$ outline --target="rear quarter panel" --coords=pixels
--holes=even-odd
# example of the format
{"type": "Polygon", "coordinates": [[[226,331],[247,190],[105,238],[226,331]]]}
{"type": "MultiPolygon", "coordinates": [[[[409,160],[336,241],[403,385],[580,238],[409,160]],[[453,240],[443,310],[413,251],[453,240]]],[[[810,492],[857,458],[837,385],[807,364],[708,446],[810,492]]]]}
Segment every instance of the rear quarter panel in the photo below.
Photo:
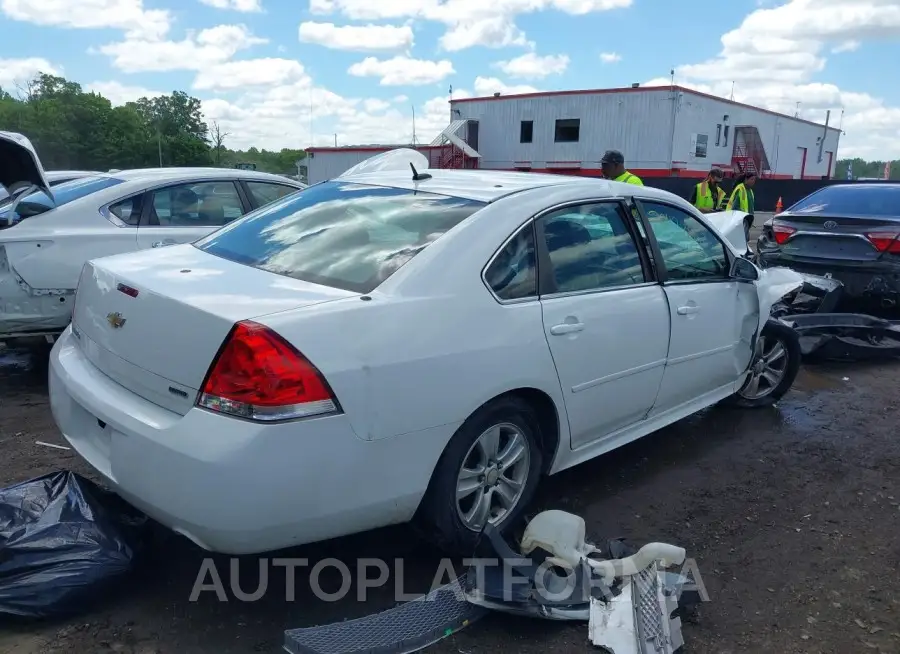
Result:
{"type": "Polygon", "coordinates": [[[505,240],[531,217],[556,200],[569,200],[572,192],[541,188],[539,194],[529,191],[512,201],[501,201],[484,208],[439,239],[403,267],[365,301],[357,298],[332,302],[307,311],[299,310],[270,315],[260,319],[293,342],[322,372],[332,386],[360,439],[375,440],[446,425],[455,428],[486,402],[516,388],[534,388],[547,394],[555,404],[561,428],[560,440],[568,448],[568,424],[559,382],[545,336],[540,303],[536,300],[506,305],[497,302],[481,280],[482,269],[505,240]]]}

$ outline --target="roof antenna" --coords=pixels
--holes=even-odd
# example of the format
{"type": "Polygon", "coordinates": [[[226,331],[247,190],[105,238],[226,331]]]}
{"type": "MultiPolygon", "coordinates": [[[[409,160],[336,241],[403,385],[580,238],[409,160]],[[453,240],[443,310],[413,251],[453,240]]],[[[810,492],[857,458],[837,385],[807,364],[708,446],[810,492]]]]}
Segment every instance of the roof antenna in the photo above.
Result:
{"type": "Polygon", "coordinates": [[[413,173],[413,181],[420,181],[430,179],[432,178],[432,175],[425,173],[419,173],[412,162],[408,162],[413,173]]]}

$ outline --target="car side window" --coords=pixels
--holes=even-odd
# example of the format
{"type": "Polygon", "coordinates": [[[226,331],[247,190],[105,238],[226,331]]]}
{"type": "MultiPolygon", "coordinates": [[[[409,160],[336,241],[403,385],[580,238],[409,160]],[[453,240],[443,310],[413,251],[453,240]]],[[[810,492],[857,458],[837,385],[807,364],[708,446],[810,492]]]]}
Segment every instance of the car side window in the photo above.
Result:
{"type": "Polygon", "coordinates": [[[281,184],[252,181],[246,181],[246,184],[259,206],[264,206],[281,198],[296,192],[301,189],[281,184]]]}
{"type": "Polygon", "coordinates": [[[680,209],[667,205],[646,201],[643,205],[649,223],[658,243],[662,257],[668,272],[668,278],[675,281],[690,280],[723,279],[728,277],[728,261],[724,245],[709,228],[695,217],[680,209]]]}
{"type": "Polygon", "coordinates": [[[536,255],[533,226],[530,222],[526,227],[520,230],[503,248],[496,256],[485,272],[485,279],[498,298],[505,300],[523,299],[537,296],[536,255]]]}
{"type": "Polygon", "coordinates": [[[244,215],[244,207],[236,186],[232,181],[181,184],[152,191],[149,222],[149,226],[178,227],[220,227],[244,215]]]}
{"type": "Polygon", "coordinates": [[[561,293],[596,290],[639,284],[647,281],[638,248],[627,226],[626,217],[620,205],[614,202],[604,202],[564,208],[544,216],[540,219],[549,256],[555,288],[549,291],[561,293]]]}
{"type": "Polygon", "coordinates": [[[108,211],[117,218],[127,225],[136,226],[139,224],[142,207],[143,193],[120,201],[108,206],[108,211]]]}

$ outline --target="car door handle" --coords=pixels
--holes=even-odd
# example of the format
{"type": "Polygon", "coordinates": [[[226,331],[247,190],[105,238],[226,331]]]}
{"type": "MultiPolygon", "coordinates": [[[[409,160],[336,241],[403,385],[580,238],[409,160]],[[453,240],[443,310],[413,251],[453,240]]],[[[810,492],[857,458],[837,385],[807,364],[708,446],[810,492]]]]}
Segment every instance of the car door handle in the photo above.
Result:
{"type": "Polygon", "coordinates": [[[583,323],[564,323],[550,327],[550,333],[553,335],[563,335],[581,331],[585,328],[583,323]]]}
{"type": "Polygon", "coordinates": [[[176,244],[176,240],[172,239],[163,239],[165,240],[154,242],[152,245],[153,248],[163,247],[165,246],[172,245],[176,244]]]}
{"type": "Polygon", "coordinates": [[[694,305],[689,305],[676,308],[679,315],[686,315],[698,313],[701,307],[694,305]]]}

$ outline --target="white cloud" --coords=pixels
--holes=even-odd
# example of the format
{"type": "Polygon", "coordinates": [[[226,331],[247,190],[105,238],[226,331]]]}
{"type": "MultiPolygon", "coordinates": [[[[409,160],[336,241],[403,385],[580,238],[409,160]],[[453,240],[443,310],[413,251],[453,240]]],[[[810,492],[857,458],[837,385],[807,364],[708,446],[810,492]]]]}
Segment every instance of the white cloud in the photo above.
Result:
{"type": "Polygon", "coordinates": [[[369,57],[350,66],[348,74],[359,77],[380,77],[380,85],[385,86],[410,85],[424,85],[434,83],[444,79],[455,72],[452,63],[448,60],[435,61],[415,59],[403,56],[399,56],[386,60],[381,60],[374,57],[369,57]]]}
{"type": "Polygon", "coordinates": [[[408,18],[436,21],[448,26],[439,43],[446,51],[457,51],[476,46],[490,47],[531,46],[524,33],[515,25],[515,16],[545,10],[556,10],[572,15],[580,15],[630,7],[634,0],[495,0],[491,2],[480,2],[473,0],[394,0],[388,2],[373,2],[369,0],[310,0],[310,12],[319,15],[338,13],[354,20],[392,20],[408,18]]]}
{"type": "Polygon", "coordinates": [[[121,42],[108,44],[100,47],[98,51],[112,58],[114,67],[127,73],[151,71],[158,72],[178,70],[202,70],[212,66],[224,63],[240,51],[259,44],[267,43],[267,40],[256,37],[243,25],[221,25],[202,30],[195,35],[190,33],[181,41],[162,40],[141,38],[128,38],[121,42]]]}
{"type": "Polygon", "coordinates": [[[525,79],[540,79],[565,72],[570,62],[569,56],[564,54],[560,55],[554,55],[540,56],[535,53],[531,52],[509,60],[495,63],[494,66],[510,77],[525,79]]]}
{"type": "MultiPolygon", "coordinates": [[[[900,37],[900,0],[786,0],[776,7],[758,9],[750,13],[738,27],[722,36],[722,50],[715,59],[676,67],[676,83],[724,97],[730,97],[733,81],[735,100],[794,115],[797,102],[801,102],[801,118],[824,122],[827,109],[831,111],[832,125],[839,124],[842,108],[845,112],[842,126],[847,135],[841,138],[840,156],[858,156],[869,159],[895,157],[900,148],[900,108],[887,106],[882,99],[869,94],[847,91],[832,84],[816,81],[815,77],[826,68],[827,60],[824,54],[827,49],[848,50],[854,43],[900,37]]],[[[659,78],[647,84],[669,85],[668,78],[659,78]]]]}
{"type": "Polygon", "coordinates": [[[861,45],[860,41],[855,41],[851,40],[842,43],[832,49],[832,53],[838,54],[839,53],[856,51],[861,45]]]}
{"type": "Polygon", "coordinates": [[[408,25],[399,26],[385,25],[354,25],[338,26],[332,23],[304,22],[299,25],[299,41],[339,50],[358,51],[385,51],[411,48],[415,42],[412,28],[408,25]]]}
{"type": "Polygon", "coordinates": [[[246,13],[262,12],[261,0],[200,0],[201,3],[217,9],[230,10],[246,13]]]}
{"type": "Polygon", "coordinates": [[[380,99],[368,99],[364,101],[363,105],[367,113],[379,113],[391,107],[391,103],[380,99]]]}
{"type": "Polygon", "coordinates": [[[532,45],[527,39],[525,33],[519,29],[509,17],[503,16],[496,16],[459,22],[451,25],[439,40],[439,45],[446,51],[455,52],[477,46],[493,48],[502,48],[514,46],[525,46],[532,45]]]}
{"type": "MultiPolygon", "coordinates": [[[[478,76],[474,83],[475,94],[479,97],[486,96],[490,96],[499,93],[502,95],[515,95],[539,92],[537,88],[526,85],[508,85],[496,78],[478,76]]],[[[454,91],[454,98],[458,94],[454,91]]]]}
{"type": "Polygon", "coordinates": [[[20,59],[0,59],[0,89],[15,95],[17,87],[25,85],[41,72],[52,75],[62,75],[62,70],[44,58],[33,57],[20,59]]]}
{"type": "Polygon", "coordinates": [[[231,90],[254,86],[277,86],[309,79],[302,64],[298,61],[280,58],[261,58],[258,59],[231,61],[204,68],[199,70],[192,87],[197,90],[231,90]]]}
{"type": "Polygon", "coordinates": [[[622,57],[618,53],[612,52],[604,52],[600,54],[600,58],[603,63],[616,63],[621,61],[622,57]]]}
{"type": "Polygon", "coordinates": [[[116,28],[129,32],[132,36],[146,38],[160,38],[168,32],[172,18],[169,10],[153,9],[146,9],[142,0],[0,0],[0,11],[11,19],[33,23],[38,25],[80,29],[116,28]]]}
{"type": "Polygon", "coordinates": [[[101,82],[99,81],[91,83],[84,87],[86,91],[97,93],[108,99],[115,106],[120,106],[129,102],[133,102],[144,97],[150,98],[169,94],[164,92],[151,90],[143,87],[126,85],[116,81],[111,81],[101,82]]]}

